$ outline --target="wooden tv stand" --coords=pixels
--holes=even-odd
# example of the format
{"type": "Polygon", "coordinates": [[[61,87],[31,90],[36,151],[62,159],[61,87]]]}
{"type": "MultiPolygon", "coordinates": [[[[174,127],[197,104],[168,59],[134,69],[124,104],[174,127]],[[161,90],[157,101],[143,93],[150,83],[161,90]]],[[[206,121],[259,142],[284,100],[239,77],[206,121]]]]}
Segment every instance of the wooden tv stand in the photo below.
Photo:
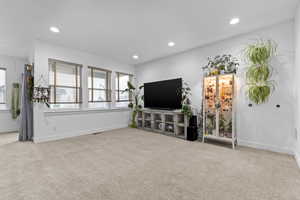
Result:
{"type": "Polygon", "coordinates": [[[179,137],[177,138],[187,139],[187,133],[188,121],[187,117],[182,114],[180,110],[171,111],[167,110],[142,109],[141,111],[138,111],[137,118],[137,127],[140,129],[151,131],[159,133],[170,136],[179,137]]]}

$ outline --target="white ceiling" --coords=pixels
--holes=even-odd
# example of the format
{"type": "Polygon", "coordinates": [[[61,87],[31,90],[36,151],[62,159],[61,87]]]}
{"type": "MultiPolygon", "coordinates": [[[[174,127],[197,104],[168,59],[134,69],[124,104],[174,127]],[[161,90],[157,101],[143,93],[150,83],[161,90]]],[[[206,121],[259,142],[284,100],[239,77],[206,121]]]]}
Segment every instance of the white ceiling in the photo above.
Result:
{"type": "Polygon", "coordinates": [[[83,0],[0,0],[0,54],[23,56],[28,56],[33,39],[38,39],[108,57],[123,63],[132,64],[140,63],[169,55],[239,34],[284,21],[293,18],[298,0],[83,0]],[[241,19],[241,24],[234,26],[229,25],[229,20],[236,16],[241,19]],[[50,26],[57,26],[61,29],[61,34],[54,34],[48,31],[50,26]],[[167,46],[168,41],[176,41],[176,46],[172,48],[167,46]],[[136,53],[141,57],[138,61],[133,60],[131,56],[136,53]]]}

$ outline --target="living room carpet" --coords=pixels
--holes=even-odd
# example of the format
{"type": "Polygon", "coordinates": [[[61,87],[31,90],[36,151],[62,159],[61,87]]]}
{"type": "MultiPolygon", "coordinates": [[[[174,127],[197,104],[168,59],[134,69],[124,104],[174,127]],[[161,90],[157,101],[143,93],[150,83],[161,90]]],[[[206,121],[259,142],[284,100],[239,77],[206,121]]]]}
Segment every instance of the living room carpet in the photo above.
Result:
{"type": "Polygon", "coordinates": [[[56,141],[37,144],[16,142],[0,146],[0,199],[7,200],[133,200],[245,200],[293,200],[300,199],[300,171],[293,157],[286,155],[247,148],[238,147],[236,151],[223,146],[188,141],[140,130],[127,128],[118,130],[110,131],[95,135],[89,135],[56,141]]]}
{"type": "Polygon", "coordinates": [[[16,132],[12,132],[8,133],[0,133],[0,146],[5,145],[10,143],[14,143],[14,142],[18,141],[18,133],[16,132]]]}

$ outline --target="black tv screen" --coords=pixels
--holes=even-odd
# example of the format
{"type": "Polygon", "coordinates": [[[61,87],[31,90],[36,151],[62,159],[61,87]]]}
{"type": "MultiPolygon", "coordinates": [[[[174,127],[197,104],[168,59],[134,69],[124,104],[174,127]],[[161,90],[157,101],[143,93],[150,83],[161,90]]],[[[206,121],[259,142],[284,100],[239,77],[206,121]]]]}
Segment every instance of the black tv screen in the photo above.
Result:
{"type": "Polygon", "coordinates": [[[147,83],[144,84],[144,107],[147,108],[168,109],[180,109],[181,107],[182,96],[181,94],[182,84],[182,80],[183,79],[179,78],[177,79],[167,80],[163,81],[147,83]]]}

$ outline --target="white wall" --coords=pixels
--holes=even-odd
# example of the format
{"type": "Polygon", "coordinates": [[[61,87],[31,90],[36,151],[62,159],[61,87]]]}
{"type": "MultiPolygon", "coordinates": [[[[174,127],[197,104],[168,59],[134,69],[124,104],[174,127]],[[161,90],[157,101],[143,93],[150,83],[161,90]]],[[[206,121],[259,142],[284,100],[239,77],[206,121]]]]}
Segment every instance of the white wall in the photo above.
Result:
{"type": "Polygon", "coordinates": [[[295,147],[295,156],[299,166],[300,167],[300,120],[300,94],[300,86],[299,88],[300,82],[300,78],[299,80],[300,72],[300,4],[297,9],[297,12],[295,18],[295,65],[295,79],[294,77],[295,83],[295,89],[296,95],[295,93],[296,98],[295,113],[295,124],[297,135],[297,141],[295,147]]]}
{"type": "Polygon", "coordinates": [[[18,131],[19,129],[19,119],[13,120],[10,112],[11,96],[12,84],[16,82],[21,84],[21,75],[23,71],[24,67],[24,65],[28,63],[29,62],[25,59],[16,57],[6,56],[2,56],[1,54],[0,59],[0,67],[2,68],[6,68],[6,81],[7,89],[6,87],[7,93],[7,105],[5,110],[0,110],[0,133],[5,132],[18,131]]]}
{"type": "Polygon", "coordinates": [[[49,58],[75,63],[83,65],[82,88],[83,86],[83,100],[84,104],[82,106],[84,111],[78,112],[49,112],[49,110],[44,104],[35,104],[34,109],[34,141],[37,142],[70,137],[84,134],[88,134],[111,129],[126,127],[128,126],[130,115],[130,111],[127,109],[115,109],[112,111],[94,111],[96,110],[87,111],[87,106],[88,96],[86,74],[87,70],[87,66],[91,66],[105,68],[113,71],[112,76],[112,88],[114,88],[114,72],[116,71],[134,74],[134,67],[132,66],[121,64],[108,59],[103,58],[99,56],[76,50],[53,45],[38,41],[35,44],[34,52],[35,70],[35,82],[42,74],[48,83],[48,70],[49,72],[48,61],[49,58]]]}
{"type": "Polygon", "coordinates": [[[189,84],[192,89],[192,103],[200,111],[202,98],[202,67],[207,64],[207,57],[222,54],[232,54],[241,60],[241,65],[237,75],[239,91],[237,96],[238,100],[237,107],[237,131],[239,144],[254,147],[292,154],[295,140],[293,114],[293,107],[294,101],[292,93],[293,68],[294,64],[293,28],[294,22],[290,21],[250,33],[198,48],[172,56],[136,66],[136,73],[138,84],[146,82],[156,81],[181,77],[189,84]],[[277,83],[276,90],[268,103],[250,108],[248,105],[249,102],[245,95],[244,80],[245,65],[242,61],[241,53],[247,44],[251,43],[258,38],[274,39],[278,44],[278,56],[274,59],[273,64],[275,71],[273,78],[277,83]],[[281,105],[281,108],[276,108],[277,103],[281,105]]]}

